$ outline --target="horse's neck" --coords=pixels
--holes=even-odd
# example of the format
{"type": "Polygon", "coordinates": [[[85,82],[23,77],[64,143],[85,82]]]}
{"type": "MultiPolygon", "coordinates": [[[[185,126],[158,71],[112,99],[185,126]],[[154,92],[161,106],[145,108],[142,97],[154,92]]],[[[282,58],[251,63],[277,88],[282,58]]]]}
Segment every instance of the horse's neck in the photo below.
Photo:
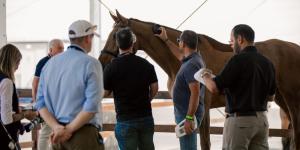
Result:
{"type": "MultiPolygon", "coordinates": [[[[151,24],[149,24],[133,20],[131,24],[131,28],[137,35],[139,41],[140,49],[144,50],[168,75],[172,79],[174,79],[179,69],[181,64],[179,60],[172,54],[171,50],[167,47],[165,43],[153,35],[152,28],[151,24]]],[[[226,52],[233,52],[230,46],[219,42],[205,35],[199,35],[201,43],[199,43],[198,52],[199,50],[208,68],[212,69],[213,71],[218,73],[224,65],[232,55],[232,53],[223,53],[226,52]]],[[[166,28],[168,35],[169,39],[175,43],[181,32],[170,28],[166,28]]]]}
{"type": "Polygon", "coordinates": [[[198,50],[201,54],[206,64],[206,67],[212,69],[213,72],[215,73],[219,73],[224,66],[224,65],[229,59],[233,54],[232,52],[232,48],[229,45],[221,43],[205,35],[199,35],[200,39],[200,43],[198,47],[198,50]]]}
{"type": "Polygon", "coordinates": [[[165,44],[161,40],[154,36],[152,31],[151,28],[152,28],[150,24],[135,21],[131,23],[131,27],[137,36],[138,40],[139,49],[142,49],[164,70],[171,79],[175,79],[176,73],[177,73],[179,69],[181,64],[179,60],[174,56],[165,44]]]}

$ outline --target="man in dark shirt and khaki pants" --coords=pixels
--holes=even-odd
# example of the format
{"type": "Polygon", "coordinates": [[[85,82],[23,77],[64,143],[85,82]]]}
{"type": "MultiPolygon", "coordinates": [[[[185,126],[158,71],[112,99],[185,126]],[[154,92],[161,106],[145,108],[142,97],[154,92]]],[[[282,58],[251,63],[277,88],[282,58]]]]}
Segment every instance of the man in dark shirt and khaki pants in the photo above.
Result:
{"type": "Polygon", "coordinates": [[[254,37],[255,37],[253,29],[247,25],[242,24],[235,26],[232,30],[230,43],[235,53],[218,76],[214,77],[209,69],[201,69],[195,76],[195,78],[204,82],[208,90],[214,93],[225,93],[226,97],[226,118],[223,133],[223,150],[265,150],[269,149],[268,142],[268,122],[266,114],[268,100],[274,98],[276,86],[275,81],[275,72],[273,64],[266,58],[257,52],[257,50],[254,45],[254,37]]]}

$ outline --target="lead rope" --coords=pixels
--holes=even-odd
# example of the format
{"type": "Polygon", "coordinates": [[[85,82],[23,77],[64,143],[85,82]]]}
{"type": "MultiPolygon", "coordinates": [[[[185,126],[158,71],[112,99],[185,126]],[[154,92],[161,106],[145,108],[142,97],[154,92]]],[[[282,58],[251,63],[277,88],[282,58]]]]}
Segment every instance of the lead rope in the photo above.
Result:
{"type": "Polygon", "coordinates": [[[208,0],[205,0],[202,4],[193,11],[189,16],[176,27],[176,29],[180,28],[183,24],[197,12],[208,0]]]}

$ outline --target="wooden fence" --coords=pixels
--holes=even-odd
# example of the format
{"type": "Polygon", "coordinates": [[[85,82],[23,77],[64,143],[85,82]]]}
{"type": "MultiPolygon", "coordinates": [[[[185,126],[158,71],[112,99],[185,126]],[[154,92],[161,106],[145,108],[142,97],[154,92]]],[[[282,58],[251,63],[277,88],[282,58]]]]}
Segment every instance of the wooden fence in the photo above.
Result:
{"type": "MultiPolygon", "coordinates": [[[[38,134],[39,128],[35,128],[32,132],[32,141],[28,141],[20,143],[22,148],[30,148],[30,147],[34,150],[38,149],[37,148],[37,144],[38,134]]],[[[291,136],[291,131],[286,129],[269,129],[269,136],[272,137],[287,137],[291,136]]],[[[155,125],[155,132],[174,133],[174,131],[175,125],[155,125]]],[[[31,89],[18,89],[18,90],[19,97],[23,97],[26,98],[31,97],[31,89]]],[[[167,91],[161,91],[156,95],[155,99],[171,99],[167,91]]],[[[223,127],[210,127],[210,134],[222,134],[223,130],[223,127]]],[[[114,128],[115,124],[103,124],[103,131],[114,131],[114,128]]]]}

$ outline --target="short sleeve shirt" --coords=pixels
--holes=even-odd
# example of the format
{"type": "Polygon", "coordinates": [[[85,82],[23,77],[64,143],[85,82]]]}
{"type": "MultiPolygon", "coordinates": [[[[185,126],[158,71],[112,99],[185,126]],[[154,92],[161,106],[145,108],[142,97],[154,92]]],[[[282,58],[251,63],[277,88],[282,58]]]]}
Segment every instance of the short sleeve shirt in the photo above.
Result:
{"type": "Polygon", "coordinates": [[[40,60],[36,66],[35,74],[33,74],[37,77],[40,77],[41,72],[43,68],[48,61],[51,57],[49,55],[45,57],[40,60]]]}
{"type": "Polygon", "coordinates": [[[104,70],[104,89],[108,90],[113,92],[116,112],[118,121],[125,121],[145,117],[152,116],[151,101],[149,95],[149,86],[153,83],[158,82],[157,77],[153,65],[146,60],[140,57],[136,56],[132,54],[127,55],[119,56],[106,66],[104,70]]]}
{"type": "MultiPolygon", "coordinates": [[[[194,52],[189,56],[185,58],[182,60],[182,64],[176,76],[176,78],[173,90],[173,99],[174,103],[175,115],[184,116],[186,115],[188,110],[190,97],[191,93],[189,88],[189,84],[193,82],[199,82],[195,80],[194,75],[197,71],[203,67],[205,67],[205,65],[202,59],[201,55],[196,52],[194,52]]],[[[200,92],[199,103],[198,108],[195,114],[198,117],[200,117],[204,111],[204,101],[205,89],[203,85],[201,83],[200,88],[200,92]]]]}

